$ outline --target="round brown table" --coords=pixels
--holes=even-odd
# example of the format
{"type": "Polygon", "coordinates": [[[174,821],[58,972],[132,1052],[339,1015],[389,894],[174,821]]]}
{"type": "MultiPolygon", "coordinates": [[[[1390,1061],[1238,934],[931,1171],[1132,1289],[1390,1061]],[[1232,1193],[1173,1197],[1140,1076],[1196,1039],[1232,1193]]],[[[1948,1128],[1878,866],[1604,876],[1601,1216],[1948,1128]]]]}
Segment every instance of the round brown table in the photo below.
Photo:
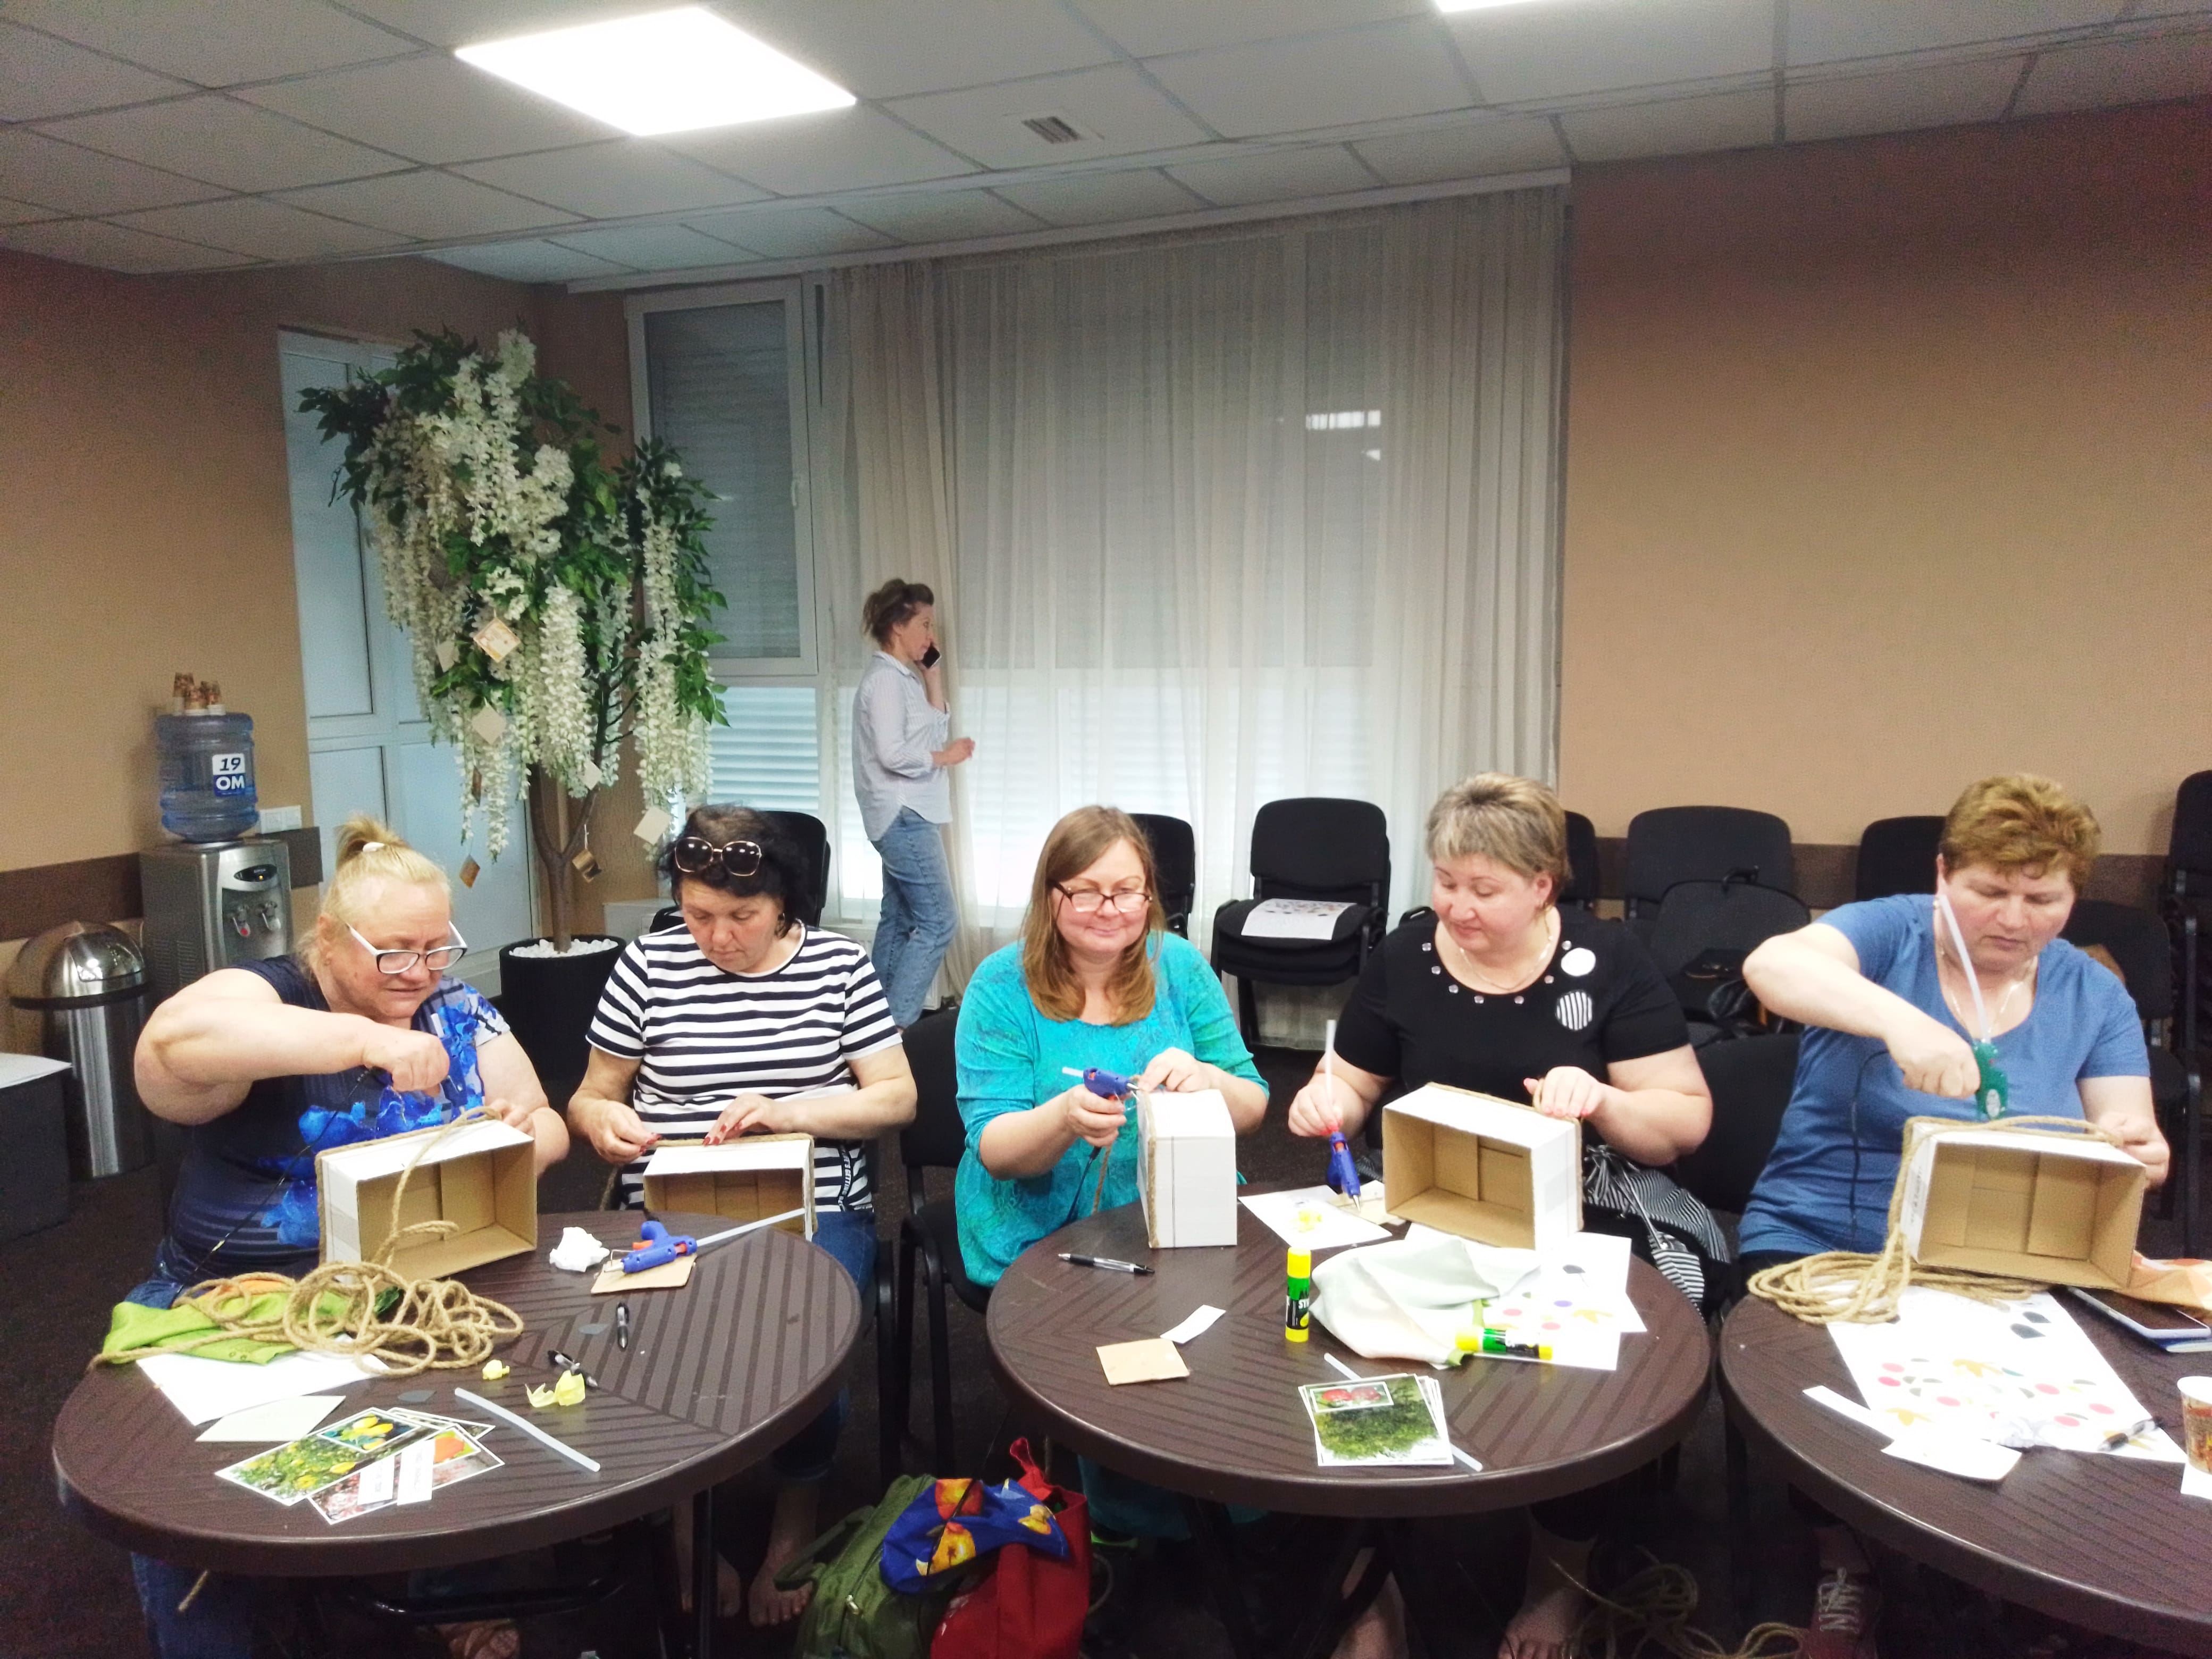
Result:
{"type": "MultiPolygon", "coordinates": [[[[1857,1392],[1826,1328],[1803,1323],[1753,1297],[1732,1311],[1721,1334],[1721,1388],[1733,1422],[1788,1480],[1850,1525],[1913,1558],[2001,1597],[2093,1629],[2185,1654],[2212,1656],[2212,1509],[2179,1493],[2179,1466],[2120,1458],[2031,1450],[1996,1486],[1966,1480],[1887,1455],[1878,1435],[1805,1397],[1803,1389],[1821,1383],[1853,1400],[1857,1392]]],[[[2086,1310],[2070,1310],[2147,1410],[2179,1438],[2176,1378],[2212,1370],[2212,1354],[2166,1356],[2086,1310]]]]}
{"type": "MultiPolygon", "coordinates": [[[[488,1443],[505,1466],[440,1491],[428,1504],[390,1506],[332,1527],[305,1502],[285,1507],[214,1477],[254,1447],[206,1443],[136,1367],[104,1368],[85,1377],[66,1401],[54,1429],[52,1454],[62,1504],[93,1532],[125,1547],[188,1567],[258,1577],[353,1576],[457,1565],[548,1546],[639,1518],[695,1495],[695,1533],[708,1530],[711,1486],[765,1458],[832,1400],[859,1334],[861,1310],[851,1280],[829,1254],[779,1229],[747,1235],[701,1255],[687,1287],[591,1297],[592,1275],[557,1273],[544,1258],[565,1226],[580,1226],[618,1251],[635,1243],[639,1217],[634,1211],[541,1216],[540,1249],[459,1275],[471,1287],[516,1310],[526,1328],[499,1352],[512,1373],[489,1383],[471,1369],[365,1379],[348,1388],[330,1420],[365,1407],[404,1407],[477,1421],[489,1415],[453,1396],[456,1383],[519,1413],[602,1465],[592,1474],[507,1424],[495,1422],[488,1443]],[[601,1384],[576,1407],[534,1413],[524,1395],[558,1374],[546,1356],[557,1348],[601,1384]],[[613,1316],[617,1302],[630,1307],[629,1346],[618,1347],[613,1316]]],[[[714,1551],[704,1548],[694,1560],[702,1653],[712,1626],[714,1551]]],[[[703,1237],[732,1224],[714,1216],[664,1215],[672,1231],[703,1237]]]]}
{"type": "MultiPolygon", "coordinates": [[[[1365,1376],[1427,1370],[1417,1364],[1370,1360],[1350,1352],[1316,1322],[1306,1344],[1286,1341],[1281,1328],[1286,1245],[1240,1204],[1236,1248],[1150,1249],[1139,1207],[1133,1204],[1079,1220],[1028,1249],[993,1290],[987,1321],[991,1362],[1016,1410],[1098,1463],[1197,1500],[1191,1520],[1200,1547],[1213,1556],[1229,1539],[1224,1504],[1387,1524],[1350,1529],[1343,1567],[1318,1582],[1333,1598],[1357,1547],[1388,1543],[1389,1525],[1423,1517],[1494,1510],[1588,1488],[1647,1464],[1686,1435],[1704,1401],[1711,1365],[1711,1337],[1692,1305],[1646,1263],[1632,1261],[1629,1291],[1649,1331],[1622,1338],[1619,1368],[1610,1373],[1504,1361],[1472,1362],[1437,1376],[1453,1441],[1485,1468],[1322,1468],[1297,1386],[1340,1379],[1323,1354],[1333,1353],[1365,1376]],[[1159,1335],[1204,1304],[1227,1310],[1220,1322],[1182,1348],[1189,1378],[1109,1387],[1095,1351],[1099,1345],[1159,1335]],[[1081,1267],[1056,1259],[1061,1250],[1128,1260],[1154,1267],[1152,1277],[1081,1267]]],[[[1218,1609],[1240,1653],[1257,1650],[1234,1594],[1218,1609]]],[[[1346,1609],[1332,1605],[1291,1647],[1319,1651],[1346,1609]]],[[[1234,1563],[1216,1559],[1208,1577],[1219,1587],[1234,1563]]]]}

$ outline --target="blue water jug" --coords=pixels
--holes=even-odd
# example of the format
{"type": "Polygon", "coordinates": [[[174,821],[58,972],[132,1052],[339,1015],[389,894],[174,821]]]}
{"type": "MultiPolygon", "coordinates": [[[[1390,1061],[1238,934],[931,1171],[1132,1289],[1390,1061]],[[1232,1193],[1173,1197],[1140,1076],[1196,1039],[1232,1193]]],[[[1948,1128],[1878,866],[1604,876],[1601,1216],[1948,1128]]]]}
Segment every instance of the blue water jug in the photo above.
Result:
{"type": "Polygon", "coordinates": [[[258,818],[253,763],[252,720],[246,714],[194,714],[158,715],[156,722],[160,763],[161,822],[166,830],[188,842],[211,842],[234,839],[255,830],[258,818]]]}

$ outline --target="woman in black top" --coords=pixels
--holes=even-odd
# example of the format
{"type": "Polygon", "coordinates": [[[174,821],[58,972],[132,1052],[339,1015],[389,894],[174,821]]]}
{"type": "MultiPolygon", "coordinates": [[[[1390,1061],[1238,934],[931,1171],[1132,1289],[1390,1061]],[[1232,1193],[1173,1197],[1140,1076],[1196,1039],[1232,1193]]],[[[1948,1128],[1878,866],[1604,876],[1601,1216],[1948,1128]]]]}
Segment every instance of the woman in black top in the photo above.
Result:
{"type": "MultiPolygon", "coordinates": [[[[1564,916],[1553,901],[1567,879],[1564,810],[1548,787],[1519,777],[1484,773],[1445,792],[1427,822],[1433,915],[1418,915],[1392,933],[1369,962],[1339,1024],[1333,1073],[1320,1067],[1289,1107],[1293,1133],[1322,1136],[1335,1123],[1355,1133],[1388,1089],[1437,1082],[1530,1103],[1547,1115],[1585,1121],[1583,1226],[1620,1235],[1708,1313],[1724,1289],[1727,1243],[1710,1213],[1656,1169],[1699,1146],[1711,1125],[1711,1099],[1674,996],[1640,945],[1619,924],[1564,916]]],[[[1536,1506],[1527,1598],[1507,1629],[1499,1659],[1562,1659],[1586,1605],[1581,1589],[1590,1544],[1606,1506],[1602,1489],[1536,1506]]]]}

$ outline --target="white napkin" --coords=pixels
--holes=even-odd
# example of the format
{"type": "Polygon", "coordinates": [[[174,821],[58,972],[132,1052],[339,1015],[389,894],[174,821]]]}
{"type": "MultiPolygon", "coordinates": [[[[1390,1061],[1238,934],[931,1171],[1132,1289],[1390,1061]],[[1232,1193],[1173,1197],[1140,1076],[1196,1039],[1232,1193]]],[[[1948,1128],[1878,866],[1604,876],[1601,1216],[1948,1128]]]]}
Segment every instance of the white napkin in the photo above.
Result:
{"type": "Polygon", "coordinates": [[[612,1252],[586,1231],[571,1225],[564,1230],[561,1241],[549,1255],[550,1264],[558,1270],[580,1273],[590,1271],[609,1259],[612,1252]]]}

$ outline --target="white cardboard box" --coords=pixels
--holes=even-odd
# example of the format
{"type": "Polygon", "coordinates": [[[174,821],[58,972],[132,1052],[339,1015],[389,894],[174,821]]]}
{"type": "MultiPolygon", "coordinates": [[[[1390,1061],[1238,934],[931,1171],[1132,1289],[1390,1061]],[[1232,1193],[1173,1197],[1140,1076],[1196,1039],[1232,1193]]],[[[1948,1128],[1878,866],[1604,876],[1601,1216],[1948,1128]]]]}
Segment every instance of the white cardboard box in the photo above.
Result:
{"type": "Polygon", "coordinates": [[[1543,1249],[1581,1231],[1582,1151],[1580,1122],[1548,1117],[1525,1105],[1440,1085],[1429,1085],[1385,1105],[1382,1120],[1384,1170],[1389,1214],[1480,1242],[1516,1248],[1543,1249]]]}
{"type": "Polygon", "coordinates": [[[2105,1141],[2062,1132],[1972,1130],[1936,1132],[1916,1128],[1904,1157],[1899,1221],[1909,1254],[1918,1263],[2057,1283],[2124,1291],[2129,1282],[2148,1172],[2137,1159],[2105,1141]]]}
{"type": "Polygon", "coordinates": [[[1150,1243],[1156,1248],[1235,1245],[1237,1231],[1235,1130],[1224,1100],[1218,1090],[1187,1092],[1142,1092],[1137,1097],[1140,1165],[1139,1188],[1150,1243]]]}
{"type": "Polygon", "coordinates": [[[395,1233],[418,1223],[443,1219],[455,1224],[454,1233],[402,1246],[390,1265],[410,1277],[443,1277],[535,1248],[537,1238],[537,1185],[532,1136],[502,1121],[481,1121],[449,1131],[437,1127],[324,1151],[316,1160],[324,1261],[374,1261],[395,1233]],[[435,1141],[416,1164],[395,1212],[400,1174],[425,1144],[435,1141]]]}
{"type": "Polygon", "coordinates": [[[803,1133],[744,1136],[716,1146],[663,1146],[653,1153],[643,1171],[644,1202],[647,1210],[720,1215],[733,1222],[753,1221],[803,1208],[804,1216],[779,1224],[782,1229],[811,1240],[815,1229],[812,1137],[803,1133]]]}

